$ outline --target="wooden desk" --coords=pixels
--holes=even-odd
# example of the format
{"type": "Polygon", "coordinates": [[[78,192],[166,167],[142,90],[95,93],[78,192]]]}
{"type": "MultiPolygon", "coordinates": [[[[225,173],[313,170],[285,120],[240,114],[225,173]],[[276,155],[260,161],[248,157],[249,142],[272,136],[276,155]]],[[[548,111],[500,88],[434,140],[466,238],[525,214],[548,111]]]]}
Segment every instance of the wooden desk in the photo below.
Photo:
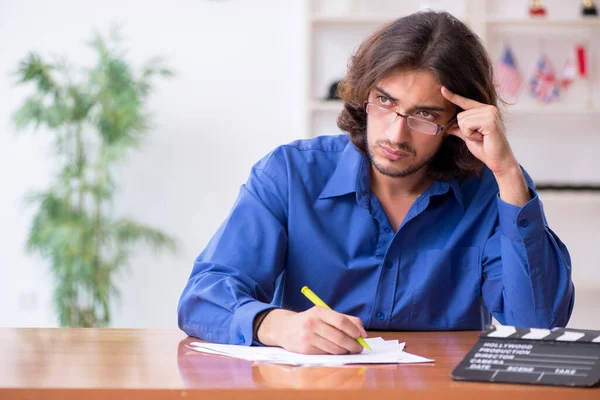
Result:
{"type": "Polygon", "coordinates": [[[381,400],[386,399],[430,398],[459,399],[472,398],[513,400],[518,398],[537,399],[600,399],[600,388],[581,389],[518,385],[454,382],[448,375],[476,341],[479,332],[404,333],[400,332],[374,333],[369,335],[406,341],[408,352],[435,359],[435,364],[353,366],[338,368],[308,367],[293,367],[278,365],[254,365],[250,362],[221,356],[200,354],[186,348],[185,344],[191,340],[178,330],[88,329],[0,329],[0,399],[79,399],[90,400],[111,398],[160,399],[212,399],[235,398],[268,400],[297,398],[381,400]]]}

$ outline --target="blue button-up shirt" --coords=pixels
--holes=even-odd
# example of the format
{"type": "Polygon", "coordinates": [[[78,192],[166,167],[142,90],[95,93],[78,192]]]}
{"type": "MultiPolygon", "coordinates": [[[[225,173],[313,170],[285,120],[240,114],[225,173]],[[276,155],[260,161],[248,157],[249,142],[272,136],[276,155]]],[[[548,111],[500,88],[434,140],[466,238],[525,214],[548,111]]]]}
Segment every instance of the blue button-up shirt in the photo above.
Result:
{"type": "Polygon", "coordinates": [[[179,303],[179,325],[187,334],[215,342],[252,345],[252,328],[255,315],[274,306],[296,311],[308,310],[313,304],[299,292],[306,284],[335,311],[359,317],[368,330],[455,330],[480,329],[490,321],[490,312],[500,323],[524,327],[545,327],[564,326],[570,317],[574,296],[569,255],[565,246],[549,228],[531,179],[526,175],[533,199],[520,208],[501,201],[494,175],[486,168],[480,176],[462,180],[435,181],[412,205],[398,231],[394,232],[382,206],[370,188],[370,160],[357,151],[346,134],[298,141],[279,147],[255,165],[231,212],[197,260],[179,303]]]}

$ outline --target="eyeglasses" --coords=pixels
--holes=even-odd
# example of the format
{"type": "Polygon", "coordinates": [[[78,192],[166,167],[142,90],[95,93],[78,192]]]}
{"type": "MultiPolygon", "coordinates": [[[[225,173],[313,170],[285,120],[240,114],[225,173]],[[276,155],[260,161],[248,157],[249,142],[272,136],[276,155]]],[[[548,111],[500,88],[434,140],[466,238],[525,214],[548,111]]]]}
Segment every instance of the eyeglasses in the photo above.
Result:
{"type": "Polygon", "coordinates": [[[401,114],[392,109],[385,107],[366,101],[364,104],[365,110],[368,114],[388,125],[390,125],[396,121],[398,117],[405,118],[409,127],[414,130],[421,133],[431,135],[438,135],[443,129],[446,126],[456,117],[454,115],[445,125],[439,125],[414,116],[401,114]]]}

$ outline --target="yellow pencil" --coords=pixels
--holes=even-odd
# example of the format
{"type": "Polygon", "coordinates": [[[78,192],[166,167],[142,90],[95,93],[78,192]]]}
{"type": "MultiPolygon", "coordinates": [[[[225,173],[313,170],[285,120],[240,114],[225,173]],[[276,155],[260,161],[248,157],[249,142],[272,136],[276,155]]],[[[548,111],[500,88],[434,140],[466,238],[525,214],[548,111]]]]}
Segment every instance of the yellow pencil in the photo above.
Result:
{"type": "MultiPolygon", "coordinates": [[[[301,293],[305,295],[311,302],[317,306],[323,307],[328,309],[332,309],[322,300],[310,289],[306,285],[301,289],[301,293]]],[[[370,346],[366,342],[363,338],[359,336],[356,341],[367,350],[371,350],[370,346]]]]}

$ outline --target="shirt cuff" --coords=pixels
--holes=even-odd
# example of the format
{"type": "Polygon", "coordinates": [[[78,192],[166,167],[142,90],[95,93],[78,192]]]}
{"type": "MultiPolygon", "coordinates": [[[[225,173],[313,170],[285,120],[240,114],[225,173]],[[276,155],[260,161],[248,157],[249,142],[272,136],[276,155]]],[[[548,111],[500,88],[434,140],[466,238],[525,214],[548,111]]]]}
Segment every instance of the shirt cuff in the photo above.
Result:
{"type": "Polygon", "coordinates": [[[514,240],[521,240],[525,241],[537,237],[545,231],[545,222],[541,205],[538,195],[533,189],[529,188],[532,199],[522,207],[520,207],[504,202],[498,194],[497,200],[500,229],[503,235],[508,238],[514,240]]]}
{"type": "Polygon", "coordinates": [[[257,314],[263,311],[275,307],[271,304],[255,301],[250,301],[237,308],[233,315],[231,333],[231,344],[246,345],[248,346],[254,344],[253,337],[253,323],[257,314]]]}

